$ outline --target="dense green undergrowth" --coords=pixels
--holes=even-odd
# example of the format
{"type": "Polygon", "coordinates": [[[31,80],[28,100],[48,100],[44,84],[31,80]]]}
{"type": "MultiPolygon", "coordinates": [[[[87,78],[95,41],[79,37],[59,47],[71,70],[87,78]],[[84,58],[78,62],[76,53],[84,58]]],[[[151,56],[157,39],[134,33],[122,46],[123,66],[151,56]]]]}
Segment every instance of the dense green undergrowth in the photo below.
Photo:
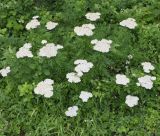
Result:
{"type": "Polygon", "coordinates": [[[0,136],[92,136],[160,136],[160,48],[160,4],[159,0],[70,0],[49,0],[45,1],[31,0],[0,0],[0,69],[9,65],[13,71],[5,78],[0,77],[0,136]],[[84,76],[82,81],[78,84],[72,84],[67,81],[66,74],[74,70],[74,61],[77,59],[85,59],[94,63],[94,68],[84,76]],[[92,37],[78,37],[74,32],[74,27],[86,23],[91,23],[83,17],[89,11],[94,12],[98,11],[102,14],[100,19],[95,23],[96,28],[92,37]],[[155,65],[155,69],[151,74],[157,77],[152,90],[146,90],[135,85],[136,81],[139,76],[144,75],[143,70],[140,64],[145,61],[148,61],[155,65]],[[63,45],[64,49],[53,59],[47,59],[36,56],[39,49],[42,47],[41,42],[44,39],[54,43],[63,45]],[[52,78],[55,82],[54,91],[54,95],[49,99],[34,94],[33,90],[36,84],[46,78],[52,78]],[[35,15],[39,15],[43,27],[48,20],[58,21],[59,25],[54,31],[47,31],[42,27],[28,32],[25,28],[26,23],[35,15]],[[104,38],[113,40],[112,48],[110,52],[105,54],[100,53],[93,50],[90,41],[95,38],[100,39],[104,38]],[[17,50],[26,42],[31,42],[33,46],[32,50],[35,57],[31,58],[17,59],[15,55],[17,50]],[[131,80],[128,87],[115,85],[115,75],[118,73],[125,73],[131,80]],[[119,26],[119,22],[129,17],[135,18],[138,25],[137,29],[132,30],[119,26]],[[140,99],[138,106],[131,108],[127,107],[124,101],[127,94],[137,95],[140,99]],[[76,118],[67,118],[64,113],[68,107],[73,105],[78,105],[80,109],[76,118]],[[93,98],[84,104],[78,97],[82,90],[93,92],[93,98]],[[134,55],[127,69],[125,63],[129,54],[134,55]]]}

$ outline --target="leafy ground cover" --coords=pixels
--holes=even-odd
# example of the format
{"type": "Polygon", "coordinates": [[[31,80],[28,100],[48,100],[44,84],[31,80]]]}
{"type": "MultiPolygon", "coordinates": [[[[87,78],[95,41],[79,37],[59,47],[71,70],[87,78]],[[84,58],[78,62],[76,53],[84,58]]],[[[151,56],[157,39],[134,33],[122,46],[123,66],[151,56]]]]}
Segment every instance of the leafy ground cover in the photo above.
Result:
{"type": "Polygon", "coordinates": [[[50,0],[44,1],[40,0],[26,0],[22,1],[10,0],[2,0],[0,3],[0,69],[10,66],[11,70],[7,77],[0,77],[0,136],[88,136],[159,136],[160,134],[160,46],[160,4],[159,0],[79,0],[50,0]],[[80,82],[76,84],[67,81],[66,74],[71,72],[75,69],[74,61],[78,59],[84,59],[94,64],[88,73],[84,74],[80,82]],[[142,87],[136,85],[138,78],[145,75],[141,63],[150,61],[155,68],[150,74],[156,77],[152,90],[148,90],[142,87]],[[59,50],[56,57],[52,58],[41,57],[37,55],[39,51],[43,46],[41,43],[42,39],[52,43],[63,45],[63,49],[59,50]],[[34,90],[39,82],[47,78],[54,80],[54,85],[53,96],[49,98],[35,94],[34,90]],[[111,50],[107,53],[103,53],[93,50],[92,39],[112,39],[111,50]],[[80,26],[91,22],[95,25],[94,34],[91,36],[77,36],[73,29],[77,26],[80,26]],[[34,57],[28,58],[17,59],[16,53],[24,44],[29,42],[32,43],[32,52],[34,57]],[[34,30],[26,30],[26,24],[37,14],[42,25],[34,30]],[[128,18],[134,18],[138,26],[133,30],[120,26],[119,23],[128,18]],[[116,84],[116,74],[124,74],[130,79],[130,83],[126,86],[116,84]],[[76,117],[71,118],[66,116],[65,113],[69,106],[77,105],[79,109],[76,117]],[[131,108],[125,102],[127,95],[137,96],[139,100],[137,105],[131,108]],[[84,17],[89,12],[97,12],[101,13],[101,17],[94,23],[84,17]],[[85,104],[79,97],[81,91],[87,91],[92,93],[93,97],[89,99],[85,104]],[[48,21],[58,22],[58,26],[52,31],[48,31],[45,26],[48,21]],[[130,61],[127,56],[132,55],[133,57],[130,61]]]}

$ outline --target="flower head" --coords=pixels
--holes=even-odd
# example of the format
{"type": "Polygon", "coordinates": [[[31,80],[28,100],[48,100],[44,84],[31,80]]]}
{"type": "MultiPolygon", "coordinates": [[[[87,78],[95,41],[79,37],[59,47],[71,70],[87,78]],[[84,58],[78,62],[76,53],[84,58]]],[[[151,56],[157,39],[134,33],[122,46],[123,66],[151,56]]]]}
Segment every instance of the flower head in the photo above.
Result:
{"type": "Polygon", "coordinates": [[[92,12],[88,13],[85,15],[87,19],[91,20],[92,21],[96,21],[97,19],[101,19],[100,18],[101,13],[98,12],[94,13],[90,13],[92,12]]]}
{"type": "Polygon", "coordinates": [[[27,23],[26,28],[28,30],[38,28],[36,27],[40,26],[40,23],[37,18],[40,16],[34,16],[31,21],[27,23]]]}
{"type": "Polygon", "coordinates": [[[70,72],[72,73],[68,73],[66,76],[66,78],[69,80],[67,81],[73,83],[77,83],[81,82],[81,76],[83,75],[79,75],[75,72],[70,72]]]}
{"type": "Polygon", "coordinates": [[[136,96],[127,95],[126,97],[126,101],[125,102],[129,107],[133,107],[137,105],[138,105],[139,98],[136,96]]]}
{"type": "Polygon", "coordinates": [[[55,27],[59,24],[51,21],[49,21],[48,23],[47,21],[46,28],[49,30],[51,30],[55,28],[55,27]]]}
{"type": "Polygon", "coordinates": [[[144,67],[143,68],[144,72],[149,73],[151,73],[149,72],[155,69],[153,65],[149,62],[144,62],[140,64],[144,67]]]}
{"type": "Polygon", "coordinates": [[[129,61],[130,60],[134,58],[133,57],[130,53],[128,56],[129,61]]]}
{"type": "Polygon", "coordinates": [[[78,112],[77,114],[78,110],[78,107],[76,106],[71,106],[73,107],[69,107],[67,111],[65,112],[66,116],[73,117],[77,116],[78,112]]]}
{"type": "Polygon", "coordinates": [[[33,16],[32,19],[38,19],[39,18],[38,14],[37,16],[33,16]]]}
{"type": "Polygon", "coordinates": [[[137,86],[139,86],[143,87],[147,89],[152,89],[153,85],[153,81],[156,80],[156,77],[151,76],[147,75],[144,76],[139,78],[138,77],[138,81],[137,86]]]}
{"type": "Polygon", "coordinates": [[[31,43],[25,43],[23,47],[19,48],[18,52],[16,53],[16,57],[18,58],[31,57],[29,58],[33,57],[33,55],[31,51],[30,50],[31,46],[32,47],[31,43]]]}
{"type": "Polygon", "coordinates": [[[46,45],[41,48],[39,52],[39,56],[45,57],[49,58],[54,57],[57,55],[58,51],[58,50],[63,48],[64,47],[60,45],[56,45],[53,43],[47,43],[46,45]]]}
{"type": "Polygon", "coordinates": [[[10,73],[11,69],[10,71],[10,67],[5,67],[7,68],[4,68],[0,70],[0,74],[4,77],[5,77],[9,74],[7,73],[10,73]]]}
{"type": "Polygon", "coordinates": [[[78,59],[80,60],[77,60],[73,63],[76,65],[75,70],[75,72],[68,73],[66,76],[66,78],[67,78],[69,82],[73,83],[77,83],[81,82],[81,77],[83,76],[83,72],[84,73],[90,72],[89,71],[93,66],[94,65],[90,62],[86,62],[88,61],[86,60],[78,59]]]}
{"type": "Polygon", "coordinates": [[[96,39],[95,39],[91,41],[91,44],[95,44],[94,45],[93,49],[100,52],[105,53],[109,52],[109,51],[111,47],[112,41],[110,40],[103,39],[99,41],[96,39]]]}
{"type": "Polygon", "coordinates": [[[91,98],[93,96],[92,93],[84,91],[81,91],[81,93],[79,97],[81,99],[82,99],[83,102],[87,102],[89,98],[91,98]]]}
{"type": "Polygon", "coordinates": [[[125,77],[127,76],[122,74],[117,74],[116,77],[116,83],[122,85],[126,85],[130,82],[129,78],[125,77]]]}
{"type": "Polygon", "coordinates": [[[42,40],[41,42],[42,44],[46,44],[47,42],[47,40],[42,40]]]}
{"type": "Polygon", "coordinates": [[[137,25],[136,20],[132,18],[129,18],[120,22],[120,25],[126,27],[130,29],[134,29],[137,25]]]}
{"type": "Polygon", "coordinates": [[[54,81],[50,79],[44,79],[46,80],[42,81],[39,83],[38,84],[34,90],[34,93],[37,94],[43,95],[44,97],[49,98],[53,95],[53,86],[52,86],[54,83],[54,81]]]}
{"type": "Polygon", "coordinates": [[[89,72],[89,70],[93,67],[93,63],[89,62],[88,62],[85,60],[77,60],[73,63],[78,66],[75,67],[75,71],[78,73],[85,73],[89,72]]]}
{"type": "Polygon", "coordinates": [[[95,26],[92,24],[85,24],[81,26],[77,26],[74,28],[74,32],[79,36],[89,36],[93,35],[93,31],[91,30],[95,29],[95,26]]]}

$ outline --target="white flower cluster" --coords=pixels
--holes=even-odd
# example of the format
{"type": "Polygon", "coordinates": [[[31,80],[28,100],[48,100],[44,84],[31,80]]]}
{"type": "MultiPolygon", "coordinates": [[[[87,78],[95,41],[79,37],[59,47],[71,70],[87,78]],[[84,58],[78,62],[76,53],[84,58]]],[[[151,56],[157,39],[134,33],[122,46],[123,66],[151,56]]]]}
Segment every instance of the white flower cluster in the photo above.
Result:
{"type": "Polygon", "coordinates": [[[41,48],[39,52],[39,56],[45,57],[49,58],[54,57],[57,55],[58,51],[58,50],[63,48],[64,47],[60,45],[56,45],[53,43],[47,43],[46,45],[41,48]]]}
{"type": "Polygon", "coordinates": [[[91,41],[91,44],[95,44],[94,45],[93,49],[100,52],[105,53],[109,52],[109,51],[111,47],[112,41],[110,40],[103,39],[99,41],[96,39],[95,39],[91,41]]]}
{"type": "Polygon", "coordinates": [[[138,81],[137,86],[139,86],[143,87],[147,89],[152,89],[153,85],[153,81],[157,79],[155,78],[157,77],[146,75],[145,76],[138,78],[138,81]]]}
{"type": "Polygon", "coordinates": [[[30,22],[28,24],[27,22],[26,29],[28,30],[38,28],[36,27],[40,26],[40,23],[37,18],[39,18],[39,16],[34,16],[30,22]]]}
{"type": "MultiPolygon", "coordinates": [[[[143,76],[138,78],[138,82],[136,83],[138,87],[139,86],[140,86],[146,89],[150,89],[149,90],[153,88],[153,81],[157,80],[156,79],[156,77],[155,76],[145,75],[143,76]]],[[[149,73],[156,68],[149,62],[144,62],[142,63],[141,64],[145,73],[149,73]]]]}
{"type": "Polygon", "coordinates": [[[29,58],[33,57],[33,55],[31,51],[30,50],[31,46],[32,47],[31,43],[25,43],[23,47],[19,48],[19,50],[16,54],[16,57],[18,58],[31,57],[29,58]]]}
{"type": "Polygon", "coordinates": [[[90,20],[93,21],[97,21],[95,20],[100,19],[101,12],[100,14],[99,12],[93,13],[90,12],[86,14],[85,17],[90,20]]]}
{"type": "Polygon", "coordinates": [[[143,68],[144,72],[149,73],[151,73],[149,72],[155,69],[153,65],[149,62],[144,62],[140,64],[144,67],[143,68]]]}
{"type": "Polygon", "coordinates": [[[91,24],[84,24],[81,26],[77,26],[74,28],[74,32],[79,36],[92,36],[93,35],[93,31],[91,31],[95,29],[95,25],[91,24]]]}
{"type": "Polygon", "coordinates": [[[82,73],[82,76],[84,72],[85,73],[89,72],[89,70],[93,67],[93,63],[89,62],[86,61],[88,60],[84,60],[78,59],[80,60],[77,60],[73,63],[76,65],[75,70],[77,73],[82,73]]]}
{"type": "Polygon", "coordinates": [[[83,75],[78,75],[78,73],[74,72],[70,72],[72,73],[68,73],[66,76],[66,78],[69,80],[67,81],[73,83],[77,83],[81,82],[81,76],[83,75]]]}
{"type": "MultiPolygon", "coordinates": [[[[138,87],[139,86],[144,87],[146,89],[152,89],[153,87],[153,81],[156,80],[156,77],[148,75],[143,76],[138,78],[138,82],[136,83],[138,87]]],[[[125,75],[117,74],[116,77],[116,83],[119,84],[123,85],[127,85],[130,81],[125,75]]],[[[155,69],[153,65],[149,62],[144,62],[140,64],[144,67],[143,68],[144,72],[149,73],[150,73],[150,71],[155,69]]]]}
{"type": "Polygon", "coordinates": [[[137,25],[136,20],[132,18],[129,18],[120,22],[120,25],[126,27],[130,29],[135,29],[135,28],[137,25]]]}
{"type": "Polygon", "coordinates": [[[129,60],[133,59],[133,56],[130,54],[127,56],[129,60]]]}
{"type": "Polygon", "coordinates": [[[7,73],[10,73],[11,69],[10,71],[10,67],[5,67],[7,68],[4,68],[0,70],[0,74],[4,77],[5,77],[9,74],[7,73]]]}
{"type": "MultiPolygon", "coordinates": [[[[146,75],[144,76],[143,76],[139,78],[138,79],[137,86],[140,86],[146,89],[152,89],[153,87],[153,81],[157,79],[155,78],[157,77],[146,75]]],[[[130,107],[135,107],[133,106],[138,105],[139,98],[136,96],[127,95],[126,98],[126,99],[125,103],[130,107]]],[[[116,77],[116,83],[119,84],[123,85],[127,85],[130,81],[125,75],[117,74],[116,77]]],[[[149,62],[144,62],[140,64],[144,67],[143,68],[144,72],[149,73],[150,73],[150,71],[155,69],[153,65],[149,62]]],[[[128,56],[128,59],[130,60],[134,57],[132,56],[128,56]]]]}
{"type": "Polygon", "coordinates": [[[47,44],[47,40],[42,40],[41,43],[43,44],[47,44]]]}
{"type": "Polygon", "coordinates": [[[79,98],[82,99],[83,102],[87,102],[89,98],[91,98],[93,96],[92,93],[84,91],[81,91],[79,98]]]}
{"type": "Polygon", "coordinates": [[[72,72],[67,74],[66,77],[67,78],[69,82],[74,83],[79,83],[81,80],[82,75],[83,77],[83,73],[85,73],[89,72],[89,70],[93,67],[93,63],[89,62],[88,62],[85,60],[77,60],[73,63],[76,65],[75,70],[77,72],[72,72]]]}
{"type": "Polygon", "coordinates": [[[122,85],[126,85],[130,82],[129,78],[125,77],[127,76],[122,74],[117,74],[116,77],[116,83],[122,85]]]}
{"type": "Polygon", "coordinates": [[[127,57],[128,58],[125,63],[126,64],[125,68],[128,69],[131,59],[133,59],[133,57],[130,53],[127,57]]]}
{"type": "MultiPolygon", "coordinates": [[[[78,112],[77,114],[78,110],[78,106],[71,106],[73,107],[69,107],[67,111],[66,110],[65,115],[69,117],[73,117],[77,116],[78,112]]],[[[81,91],[81,93],[79,97],[81,99],[82,99],[83,102],[87,102],[89,98],[91,98],[93,96],[92,93],[84,91],[81,91]]]]}
{"type": "Polygon", "coordinates": [[[71,106],[73,107],[69,107],[67,111],[65,112],[66,116],[73,117],[77,116],[78,112],[77,114],[78,110],[78,107],[76,106],[71,106]]]}
{"type": "MultiPolygon", "coordinates": [[[[31,21],[26,24],[26,29],[29,30],[37,28],[39,25],[40,27],[40,22],[38,20],[39,16],[34,16],[31,21]]],[[[55,27],[59,24],[51,21],[50,21],[48,22],[47,22],[45,26],[47,29],[47,30],[51,30],[55,28],[55,27]]]]}
{"type": "Polygon", "coordinates": [[[127,95],[126,97],[126,101],[125,102],[129,107],[133,107],[137,105],[138,105],[139,98],[136,96],[127,95]]]}
{"type": "Polygon", "coordinates": [[[55,27],[59,24],[51,21],[49,21],[48,23],[47,21],[46,28],[49,30],[51,30],[55,28],[55,27]]]}
{"type": "Polygon", "coordinates": [[[53,95],[53,86],[52,86],[54,83],[54,81],[50,79],[44,79],[46,80],[42,81],[39,83],[38,84],[34,90],[34,93],[37,94],[43,95],[44,97],[49,98],[53,95]]]}

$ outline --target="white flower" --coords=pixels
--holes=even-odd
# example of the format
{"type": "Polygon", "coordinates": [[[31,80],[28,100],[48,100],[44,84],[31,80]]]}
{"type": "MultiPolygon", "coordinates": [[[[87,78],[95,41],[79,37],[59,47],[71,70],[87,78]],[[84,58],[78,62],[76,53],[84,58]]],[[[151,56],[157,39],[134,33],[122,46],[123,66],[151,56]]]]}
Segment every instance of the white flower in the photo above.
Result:
{"type": "Polygon", "coordinates": [[[91,44],[95,44],[99,41],[96,39],[95,39],[91,41],[91,44]]]}
{"type": "Polygon", "coordinates": [[[81,93],[79,97],[81,99],[82,99],[83,102],[87,102],[89,98],[91,98],[93,96],[92,93],[84,91],[81,91],[81,93]]]}
{"type": "Polygon", "coordinates": [[[97,12],[95,13],[88,13],[85,15],[87,19],[91,20],[92,21],[97,21],[95,20],[100,19],[100,17],[101,13],[97,12]]]}
{"type": "Polygon", "coordinates": [[[130,29],[134,29],[137,25],[136,20],[132,18],[128,18],[128,19],[121,21],[120,24],[121,26],[128,27],[130,29]]]}
{"type": "Polygon", "coordinates": [[[77,116],[78,112],[77,114],[78,108],[77,106],[72,106],[74,107],[69,107],[67,111],[65,112],[66,116],[73,117],[77,116]]]}
{"type": "Polygon", "coordinates": [[[33,57],[33,55],[31,51],[30,50],[31,46],[32,47],[31,43],[25,43],[23,47],[19,48],[19,49],[16,54],[16,57],[18,58],[31,57],[29,58],[33,57]]]}
{"type": "Polygon", "coordinates": [[[52,86],[54,83],[54,81],[50,79],[44,79],[46,80],[42,81],[39,83],[38,84],[34,90],[34,93],[37,94],[43,95],[44,97],[49,98],[53,95],[53,86],[52,86]]]}
{"type": "Polygon", "coordinates": [[[125,77],[127,76],[122,74],[117,74],[116,77],[116,83],[122,85],[126,85],[130,82],[129,78],[125,77]]]}
{"type": "Polygon", "coordinates": [[[93,49],[97,51],[105,53],[109,52],[109,51],[111,47],[112,41],[110,40],[103,39],[99,41],[96,39],[95,39],[91,41],[91,44],[95,44],[94,45],[93,49]]]}
{"type": "Polygon", "coordinates": [[[149,62],[144,62],[140,64],[144,67],[143,68],[144,72],[149,73],[150,73],[150,71],[155,69],[153,65],[149,62]]]}
{"type": "Polygon", "coordinates": [[[95,26],[92,24],[85,24],[81,26],[79,26],[81,27],[77,26],[74,28],[74,32],[79,36],[89,36],[93,35],[93,31],[91,30],[95,29],[95,26]]]}
{"type": "Polygon", "coordinates": [[[33,18],[28,24],[27,22],[26,29],[28,30],[38,28],[36,27],[40,26],[40,23],[37,19],[38,16],[37,16],[33,17],[33,18]]]}
{"type": "Polygon", "coordinates": [[[85,61],[87,60],[83,60],[79,59],[81,60],[77,60],[73,63],[78,66],[75,67],[75,71],[77,72],[72,72],[67,74],[66,77],[67,78],[69,82],[73,83],[77,83],[81,82],[81,78],[83,75],[83,73],[87,73],[93,66],[94,65],[90,62],[85,61]]]}
{"type": "Polygon", "coordinates": [[[59,45],[56,46],[54,43],[47,43],[46,45],[41,48],[39,52],[39,56],[46,57],[48,58],[53,57],[57,55],[57,52],[58,50],[63,48],[63,46],[59,45]]]}
{"type": "Polygon", "coordinates": [[[128,59],[130,60],[134,57],[131,55],[132,54],[128,55],[128,59]]]}
{"type": "Polygon", "coordinates": [[[4,77],[5,77],[9,74],[7,73],[10,73],[11,69],[10,71],[10,67],[5,67],[7,68],[4,68],[0,70],[0,74],[4,77]]]}
{"type": "Polygon", "coordinates": [[[83,76],[78,74],[79,73],[72,72],[70,74],[69,72],[66,76],[66,78],[69,80],[67,81],[73,83],[77,83],[81,82],[81,81],[80,77],[83,76]]]}
{"type": "Polygon", "coordinates": [[[40,18],[38,17],[40,16],[34,16],[31,18],[36,19],[40,18]]]}
{"type": "Polygon", "coordinates": [[[129,107],[133,107],[137,105],[138,105],[139,98],[136,96],[127,95],[126,97],[126,101],[125,102],[129,107]]]}
{"type": "Polygon", "coordinates": [[[156,77],[151,76],[147,75],[144,76],[139,78],[138,77],[138,81],[137,86],[139,86],[143,87],[147,89],[152,89],[153,85],[153,81],[156,80],[156,77]]]}
{"type": "Polygon", "coordinates": [[[51,30],[55,28],[55,27],[59,24],[51,21],[49,21],[48,23],[47,21],[46,28],[49,30],[51,30]]]}
{"type": "Polygon", "coordinates": [[[41,42],[42,44],[46,44],[47,42],[47,40],[42,40],[41,42]]]}
{"type": "Polygon", "coordinates": [[[89,72],[89,70],[93,67],[93,63],[89,62],[88,62],[85,60],[77,60],[73,63],[78,66],[75,67],[75,71],[78,73],[85,73],[89,72]]]}

